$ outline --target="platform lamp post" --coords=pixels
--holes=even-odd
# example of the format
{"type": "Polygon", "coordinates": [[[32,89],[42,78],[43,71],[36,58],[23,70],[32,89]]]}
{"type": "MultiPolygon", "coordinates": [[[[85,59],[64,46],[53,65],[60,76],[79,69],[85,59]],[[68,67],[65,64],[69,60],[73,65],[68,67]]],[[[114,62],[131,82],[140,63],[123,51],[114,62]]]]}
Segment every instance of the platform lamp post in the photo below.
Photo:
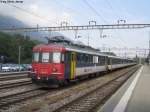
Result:
{"type": "Polygon", "coordinates": [[[147,59],[148,61],[149,66],[150,64],[150,30],[149,33],[149,47],[147,59]]]}

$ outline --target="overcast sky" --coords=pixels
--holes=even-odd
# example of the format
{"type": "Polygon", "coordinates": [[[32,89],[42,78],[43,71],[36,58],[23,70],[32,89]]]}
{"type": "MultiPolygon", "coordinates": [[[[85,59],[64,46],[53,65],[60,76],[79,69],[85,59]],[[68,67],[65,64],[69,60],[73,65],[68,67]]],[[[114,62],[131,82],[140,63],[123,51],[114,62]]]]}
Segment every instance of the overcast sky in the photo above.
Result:
{"type": "MultiPolygon", "coordinates": [[[[150,23],[150,12],[149,14],[150,6],[149,8],[150,1],[148,0],[23,0],[23,3],[0,3],[0,14],[1,14],[14,17],[18,19],[31,26],[35,26],[38,24],[41,26],[59,26],[61,21],[66,21],[71,25],[84,25],[88,24],[88,21],[93,20],[97,21],[97,24],[114,24],[118,22],[116,21],[121,19],[126,20],[126,23],[150,23]]],[[[103,31],[103,35],[107,35],[107,38],[100,38],[100,32],[99,30],[91,31],[79,31],[78,34],[82,37],[77,40],[81,41],[86,44],[88,43],[88,39],[87,38],[89,34],[90,40],[90,45],[96,48],[102,47],[133,48],[148,48],[148,33],[149,29],[137,29],[135,30],[105,30],[103,31]]],[[[74,31],[68,32],[61,32],[70,38],[74,40],[75,40],[75,33],[74,31]]]]}

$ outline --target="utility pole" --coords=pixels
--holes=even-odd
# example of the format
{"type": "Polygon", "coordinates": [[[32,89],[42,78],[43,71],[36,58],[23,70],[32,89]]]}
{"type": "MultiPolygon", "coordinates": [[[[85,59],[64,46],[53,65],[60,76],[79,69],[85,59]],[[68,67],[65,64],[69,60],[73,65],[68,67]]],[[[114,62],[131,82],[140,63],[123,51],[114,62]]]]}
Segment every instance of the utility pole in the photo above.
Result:
{"type": "Polygon", "coordinates": [[[90,36],[89,38],[89,32],[88,35],[88,47],[89,45],[89,40],[90,36]]]}
{"type": "Polygon", "coordinates": [[[19,44],[18,53],[18,61],[19,67],[19,71],[20,73],[20,69],[21,57],[21,46],[19,44]]]}
{"type": "Polygon", "coordinates": [[[75,30],[75,39],[78,38],[78,32],[79,31],[75,30]]]}
{"type": "Polygon", "coordinates": [[[148,60],[148,64],[150,64],[150,30],[149,33],[149,51],[147,59],[148,60]]]}
{"type": "Polygon", "coordinates": [[[39,25],[37,23],[37,32],[39,31],[38,28],[39,30],[39,25]]]}
{"type": "Polygon", "coordinates": [[[150,30],[149,32],[149,56],[150,54],[150,30]]]}

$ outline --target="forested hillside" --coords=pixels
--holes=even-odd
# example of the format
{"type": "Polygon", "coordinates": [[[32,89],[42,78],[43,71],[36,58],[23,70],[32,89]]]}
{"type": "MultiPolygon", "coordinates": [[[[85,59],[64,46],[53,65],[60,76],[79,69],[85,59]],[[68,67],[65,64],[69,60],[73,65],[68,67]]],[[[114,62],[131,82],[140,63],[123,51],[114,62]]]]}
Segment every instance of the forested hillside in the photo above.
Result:
{"type": "Polygon", "coordinates": [[[30,37],[24,37],[21,35],[11,35],[4,33],[0,32],[0,63],[18,63],[18,56],[19,46],[21,46],[21,63],[31,63],[32,55],[32,50],[33,46],[37,45],[35,44],[40,44],[40,42],[35,40],[30,40],[30,37]]]}

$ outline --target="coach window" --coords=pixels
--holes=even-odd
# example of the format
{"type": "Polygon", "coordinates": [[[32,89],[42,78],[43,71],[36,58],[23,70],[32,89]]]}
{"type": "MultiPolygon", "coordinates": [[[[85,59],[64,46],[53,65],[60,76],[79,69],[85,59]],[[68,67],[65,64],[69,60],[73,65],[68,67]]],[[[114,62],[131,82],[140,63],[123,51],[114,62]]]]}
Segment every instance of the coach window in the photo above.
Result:
{"type": "Polygon", "coordinates": [[[80,57],[78,53],[77,55],[77,61],[79,64],[80,61],[80,57]]]}
{"type": "Polygon", "coordinates": [[[85,62],[89,63],[88,62],[88,55],[86,53],[85,58],[85,62]]]}
{"type": "Polygon", "coordinates": [[[53,63],[60,63],[61,57],[61,53],[59,52],[54,52],[53,55],[53,63]]]}
{"type": "Polygon", "coordinates": [[[95,56],[93,56],[93,65],[95,62],[95,56]]]}
{"type": "Polygon", "coordinates": [[[42,53],[42,62],[48,63],[49,61],[49,53],[42,53]]]}
{"type": "Polygon", "coordinates": [[[98,63],[98,56],[95,56],[95,63],[98,63]]]}
{"type": "Polygon", "coordinates": [[[33,53],[33,61],[35,62],[39,62],[39,53],[33,53]]]}

